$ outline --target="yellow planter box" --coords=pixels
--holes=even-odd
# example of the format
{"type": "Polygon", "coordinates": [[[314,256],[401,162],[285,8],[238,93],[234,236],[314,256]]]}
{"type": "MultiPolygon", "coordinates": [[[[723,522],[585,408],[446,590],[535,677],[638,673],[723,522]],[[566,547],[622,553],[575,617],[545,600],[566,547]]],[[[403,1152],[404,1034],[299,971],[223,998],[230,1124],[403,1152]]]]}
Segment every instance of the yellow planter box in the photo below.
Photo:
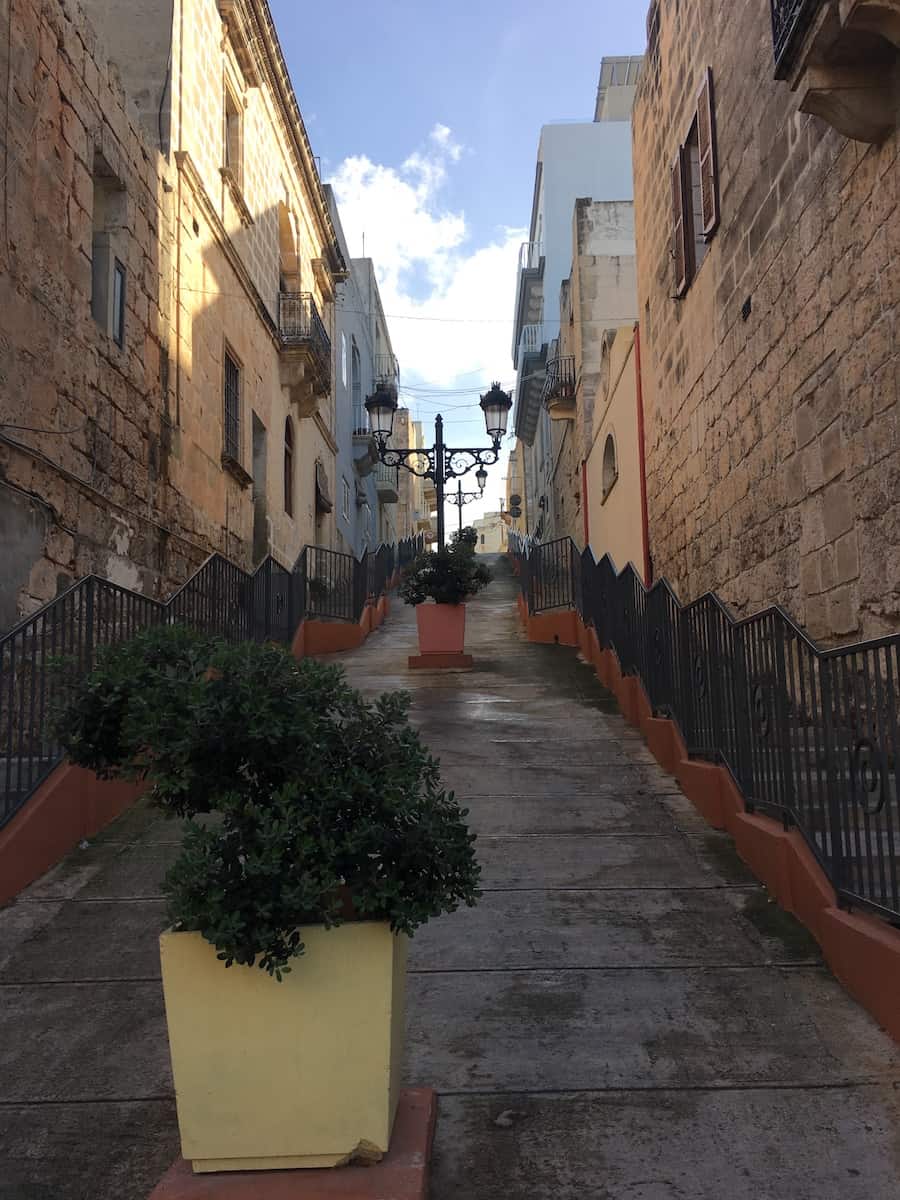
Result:
{"type": "Polygon", "coordinates": [[[353,1156],[376,1158],[387,1151],[398,1100],[405,1013],[406,937],[393,935],[387,923],[349,922],[330,931],[319,925],[302,930],[306,951],[280,983],[257,967],[226,966],[216,958],[216,949],[197,933],[166,932],[160,938],[162,974],[182,1152],[196,1172],[338,1166],[353,1156]]]}

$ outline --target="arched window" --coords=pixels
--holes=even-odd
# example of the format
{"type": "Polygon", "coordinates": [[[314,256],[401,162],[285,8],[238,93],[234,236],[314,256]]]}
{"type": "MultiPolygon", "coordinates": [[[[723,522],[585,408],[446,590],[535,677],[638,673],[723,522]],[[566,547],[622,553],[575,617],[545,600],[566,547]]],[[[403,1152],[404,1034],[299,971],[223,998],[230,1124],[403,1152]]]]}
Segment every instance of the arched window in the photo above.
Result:
{"type": "Polygon", "coordinates": [[[294,446],[293,428],[291,418],[289,417],[285,421],[284,442],[284,509],[289,516],[293,516],[294,446]]]}
{"type": "Polygon", "coordinates": [[[608,433],[604,446],[602,465],[602,491],[603,501],[607,498],[618,477],[618,468],[615,441],[612,433],[608,433]]]}

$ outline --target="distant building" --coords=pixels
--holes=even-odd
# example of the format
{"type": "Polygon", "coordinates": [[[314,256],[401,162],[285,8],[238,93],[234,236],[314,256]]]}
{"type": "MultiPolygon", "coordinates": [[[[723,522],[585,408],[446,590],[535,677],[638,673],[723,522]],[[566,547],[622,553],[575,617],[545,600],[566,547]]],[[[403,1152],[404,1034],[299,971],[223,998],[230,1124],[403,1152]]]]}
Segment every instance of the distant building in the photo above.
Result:
{"type": "Polygon", "coordinates": [[[483,517],[473,520],[473,526],[478,536],[475,549],[478,554],[504,553],[507,549],[508,541],[508,528],[501,511],[486,513],[483,517]]]}
{"type": "Polygon", "coordinates": [[[543,399],[551,348],[560,337],[559,308],[560,287],[572,268],[572,220],[576,198],[589,197],[596,202],[631,202],[633,195],[629,109],[642,60],[637,57],[603,61],[594,121],[543,126],[539,141],[529,239],[521,248],[514,315],[513,360],[517,373],[514,431],[521,447],[525,508],[529,533],[545,540],[569,529],[568,518],[554,502],[555,451],[550,416],[543,399]]]}
{"type": "Polygon", "coordinates": [[[634,108],[635,201],[650,543],[655,572],[668,577],[686,602],[713,588],[741,613],[778,601],[816,637],[872,636],[900,630],[900,241],[897,92],[898,5],[819,2],[738,6],[728,0],[684,0],[678,5],[653,1],[648,18],[648,53],[634,108]]]}

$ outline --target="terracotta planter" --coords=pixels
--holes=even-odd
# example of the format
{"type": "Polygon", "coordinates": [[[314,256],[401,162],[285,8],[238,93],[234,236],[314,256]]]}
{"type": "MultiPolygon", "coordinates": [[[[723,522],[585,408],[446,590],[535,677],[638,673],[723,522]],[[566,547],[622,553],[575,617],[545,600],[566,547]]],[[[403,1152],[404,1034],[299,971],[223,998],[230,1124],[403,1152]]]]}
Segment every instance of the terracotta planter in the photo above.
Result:
{"type": "Polygon", "coordinates": [[[421,654],[461,654],[464,648],[466,608],[465,604],[454,605],[446,604],[421,603],[416,608],[419,648],[421,654]]]}
{"type": "Polygon", "coordinates": [[[257,967],[224,966],[213,947],[197,933],[167,932],[160,939],[163,984],[183,1157],[191,1161],[195,1172],[334,1167],[361,1153],[371,1162],[387,1151],[399,1094],[405,1003],[406,937],[392,934],[386,922],[350,922],[337,928],[304,927],[306,950],[280,984],[257,967]]]}

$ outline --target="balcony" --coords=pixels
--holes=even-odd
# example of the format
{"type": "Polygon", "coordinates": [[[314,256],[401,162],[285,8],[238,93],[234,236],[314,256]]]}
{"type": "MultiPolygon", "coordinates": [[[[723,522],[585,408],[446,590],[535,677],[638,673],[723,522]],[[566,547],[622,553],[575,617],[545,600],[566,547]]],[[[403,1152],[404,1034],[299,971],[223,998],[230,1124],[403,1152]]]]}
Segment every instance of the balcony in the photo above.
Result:
{"type": "Polygon", "coordinates": [[[375,471],[376,487],[379,500],[383,503],[397,503],[399,499],[398,482],[398,468],[388,466],[382,463],[378,463],[375,471]]]}
{"type": "Polygon", "coordinates": [[[576,378],[575,359],[573,355],[553,357],[547,361],[546,376],[542,399],[548,410],[552,419],[563,420],[574,420],[576,411],[576,378]]]}
{"type": "Polygon", "coordinates": [[[399,386],[399,364],[397,358],[392,354],[380,354],[375,356],[374,367],[374,381],[376,388],[380,386],[393,386],[395,392],[399,386]]]}
{"type": "Polygon", "coordinates": [[[279,296],[279,333],[281,345],[280,366],[281,385],[289,390],[291,402],[297,405],[299,417],[309,417],[315,415],[320,398],[329,395],[331,384],[331,340],[322,321],[313,297],[310,293],[292,293],[282,292],[279,296]]]}
{"type": "Polygon", "coordinates": [[[792,91],[798,92],[800,110],[820,117],[844,136],[865,143],[880,144],[897,128],[900,109],[897,102],[900,67],[900,0],[770,0],[776,78],[788,81],[792,91]]]}
{"type": "Polygon", "coordinates": [[[519,368],[519,347],[522,333],[529,323],[540,319],[543,311],[543,277],[545,260],[543,242],[524,242],[520,249],[518,270],[512,354],[514,365],[519,368]]]}
{"type": "Polygon", "coordinates": [[[516,404],[514,418],[514,429],[517,436],[529,445],[533,444],[537,429],[546,378],[546,369],[548,350],[548,332],[542,324],[529,324],[522,327],[516,356],[518,373],[516,404]]]}

